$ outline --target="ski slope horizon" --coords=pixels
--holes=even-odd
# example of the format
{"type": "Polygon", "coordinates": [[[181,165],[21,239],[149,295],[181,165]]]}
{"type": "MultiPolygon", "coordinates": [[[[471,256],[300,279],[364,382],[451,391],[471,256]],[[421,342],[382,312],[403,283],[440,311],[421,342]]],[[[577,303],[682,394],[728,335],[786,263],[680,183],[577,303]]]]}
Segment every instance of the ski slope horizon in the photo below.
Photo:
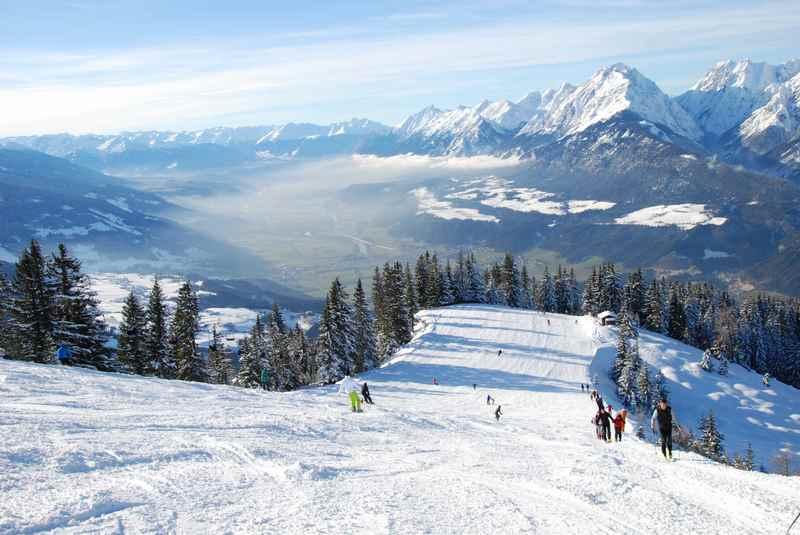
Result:
{"type": "MultiPolygon", "coordinates": [[[[742,471],[681,451],[675,463],[664,462],[652,443],[633,437],[638,414],[630,420],[622,443],[607,444],[596,440],[590,420],[596,407],[579,386],[597,376],[606,401],[619,408],[606,375],[613,353],[614,329],[598,327],[592,319],[486,305],[461,305],[419,312],[416,335],[387,365],[359,376],[368,382],[376,404],[355,415],[335,385],[278,393],[0,360],[0,491],[0,533],[220,533],[319,533],[368,531],[372,533],[762,533],[783,532],[797,513],[800,478],[742,471]],[[491,394],[504,409],[499,423],[484,400],[491,394]]],[[[734,364],[725,378],[699,369],[700,351],[644,330],[640,338],[642,358],[665,373],[679,423],[695,429],[698,416],[714,408],[731,456],[751,441],[761,464],[781,448],[800,454],[800,406],[796,390],[776,382],[764,388],[760,376],[734,364]]]]}

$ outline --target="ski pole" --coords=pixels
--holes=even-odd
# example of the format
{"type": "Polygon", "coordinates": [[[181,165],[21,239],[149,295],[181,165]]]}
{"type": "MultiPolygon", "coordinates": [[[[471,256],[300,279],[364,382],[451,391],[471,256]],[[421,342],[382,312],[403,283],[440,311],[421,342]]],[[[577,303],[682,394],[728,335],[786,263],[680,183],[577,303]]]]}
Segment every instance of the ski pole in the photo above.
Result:
{"type": "Polygon", "coordinates": [[[787,530],[787,535],[788,535],[790,531],[795,524],[800,518],[800,513],[798,513],[798,514],[787,530]]]}

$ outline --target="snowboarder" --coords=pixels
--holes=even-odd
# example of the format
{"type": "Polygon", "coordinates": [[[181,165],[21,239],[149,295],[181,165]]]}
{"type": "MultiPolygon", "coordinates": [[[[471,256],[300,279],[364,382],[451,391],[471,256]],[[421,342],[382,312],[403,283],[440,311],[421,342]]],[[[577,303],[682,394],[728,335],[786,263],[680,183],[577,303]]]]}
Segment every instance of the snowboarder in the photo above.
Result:
{"type": "Polygon", "coordinates": [[[502,353],[502,349],[501,348],[498,352],[497,356],[498,358],[501,357],[502,353]]]}
{"type": "Polygon", "coordinates": [[[60,345],[56,351],[56,356],[60,364],[65,365],[70,365],[71,363],[72,352],[67,345],[60,345]]]}
{"type": "Polygon", "coordinates": [[[501,410],[501,405],[498,405],[496,410],[495,413],[496,420],[499,421],[501,415],[503,414],[501,410]]]}
{"type": "Polygon", "coordinates": [[[351,390],[349,394],[352,410],[354,412],[362,412],[361,403],[360,399],[356,390],[351,390]]]}
{"type": "Polygon", "coordinates": [[[366,382],[364,382],[364,383],[361,390],[364,401],[368,404],[374,404],[371,398],[369,388],[366,382]]]}
{"type": "Polygon", "coordinates": [[[266,391],[269,379],[269,377],[268,372],[266,368],[263,368],[260,377],[260,381],[262,389],[266,391]]]}
{"type": "Polygon", "coordinates": [[[673,424],[678,425],[671,407],[669,406],[666,398],[662,398],[657,405],[652,414],[651,421],[651,428],[654,434],[656,431],[656,423],[658,424],[658,428],[661,438],[661,450],[664,457],[671,460],[672,458],[672,428],[673,424]]]}
{"type": "Polygon", "coordinates": [[[492,395],[487,395],[487,405],[493,405],[494,403],[494,399],[490,396],[492,395]]]}
{"type": "Polygon", "coordinates": [[[625,424],[625,419],[621,411],[613,420],[614,424],[615,432],[615,441],[619,443],[622,439],[622,434],[624,430],[625,424]]]}

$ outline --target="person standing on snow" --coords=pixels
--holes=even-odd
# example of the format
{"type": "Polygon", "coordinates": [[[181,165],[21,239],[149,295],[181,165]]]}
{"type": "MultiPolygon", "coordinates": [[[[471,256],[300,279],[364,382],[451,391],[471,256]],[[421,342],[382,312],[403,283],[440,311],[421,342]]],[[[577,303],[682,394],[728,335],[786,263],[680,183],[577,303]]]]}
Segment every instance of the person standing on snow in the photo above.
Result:
{"type": "Polygon", "coordinates": [[[349,397],[351,402],[352,412],[362,412],[360,399],[356,390],[350,390],[349,397]]]}
{"type": "Polygon", "coordinates": [[[260,381],[262,389],[266,391],[269,379],[269,377],[268,372],[266,368],[263,368],[260,377],[260,381]]]}
{"type": "Polygon", "coordinates": [[[366,382],[364,382],[364,383],[361,390],[364,401],[369,404],[374,404],[371,398],[369,388],[366,382]]]}
{"type": "Polygon", "coordinates": [[[56,356],[60,364],[65,365],[71,365],[72,352],[67,345],[60,345],[56,351],[56,356]]]}
{"type": "Polygon", "coordinates": [[[496,410],[495,413],[496,420],[499,421],[501,415],[503,414],[501,410],[502,405],[498,405],[496,410]]]}
{"type": "Polygon", "coordinates": [[[486,400],[487,405],[493,405],[494,403],[494,399],[490,396],[492,395],[487,395],[487,402],[486,400]]]}
{"type": "Polygon", "coordinates": [[[662,398],[657,405],[652,414],[651,421],[651,428],[654,434],[656,431],[656,424],[658,424],[658,428],[661,438],[661,451],[665,458],[672,459],[672,430],[673,424],[677,425],[677,421],[672,410],[671,406],[669,406],[666,398],[662,398]]]}
{"type": "Polygon", "coordinates": [[[498,352],[497,356],[498,358],[501,357],[502,353],[502,349],[501,348],[498,352]]]}
{"type": "Polygon", "coordinates": [[[611,442],[611,423],[612,419],[611,415],[607,412],[602,409],[598,413],[598,418],[601,425],[601,439],[607,442],[611,442]]]}
{"type": "Polygon", "coordinates": [[[613,420],[615,430],[614,439],[616,442],[620,442],[622,439],[622,434],[624,430],[625,424],[625,419],[621,410],[613,420]]]}

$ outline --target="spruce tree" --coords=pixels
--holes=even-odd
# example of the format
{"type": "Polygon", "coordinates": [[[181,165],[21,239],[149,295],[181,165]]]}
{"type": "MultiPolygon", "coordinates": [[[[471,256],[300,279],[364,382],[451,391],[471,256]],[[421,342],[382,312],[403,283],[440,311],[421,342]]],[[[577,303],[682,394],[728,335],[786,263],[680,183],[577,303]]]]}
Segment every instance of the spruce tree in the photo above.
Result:
{"type": "Polygon", "coordinates": [[[208,378],[207,365],[197,350],[196,337],[199,327],[199,307],[196,295],[189,281],[185,281],[178,291],[175,312],[172,318],[170,333],[171,351],[176,367],[176,378],[185,381],[207,382],[208,378]]]}
{"type": "Polygon", "coordinates": [[[225,346],[223,338],[215,324],[212,329],[212,335],[209,346],[208,355],[209,382],[216,384],[226,385],[231,383],[233,379],[233,368],[230,354],[225,346]]]}
{"type": "Polygon", "coordinates": [[[146,329],[146,313],[135,293],[131,290],[122,309],[122,321],[119,327],[119,333],[117,341],[117,358],[123,366],[134,374],[145,375],[150,369],[150,363],[146,349],[147,334],[146,329]]]}
{"type": "MultiPolygon", "coordinates": [[[[641,361],[640,364],[637,379],[637,406],[640,410],[645,411],[649,410],[653,404],[653,388],[648,365],[641,361]]],[[[638,341],[636,343],[638,346],[638,341]]]]}
{"type": "Polygon", "coordinates": [[[234,385],[246,388],[261,388],[262,362],[262,340],[264,336],[264,329],[259,315],[257,315],[253,327],[251,328],[248,336],[240,341],[239,346],[239,370],[233,382],[234,385]]]}
{"type": "Polygon", "coordinates": [[[53,337],[54,326],[53,322],[54,310],[53,297],[46,270],[46,264],[39,244],[36,240],[32,240],[29,247],[23,251],[16,265],[16,270],[11,292],[10,306],[11,346],[10,354],[17,358],[42,363],[53,363],[54,342],[53,337]]]}
{"type": "Polygon", "coordinates": [[[678,288],[674,286],[670,292],[669,316],[667,334],[671,337],[677,340],[683,340],[686,329],[686,319],[685,312],[678,288]]]}
{"type": "Polygon", "coordinates": [[[366,300],[366,295],[363,289],[361,279],[358,279],[354,293],[353,313],[354,323],[355,349],[353,369],[354,373],[360,373],[375,367],[378,365],[378,359],[374,326],[374,322],[366,300]]]}
{"type": "Polygon", "coordinates": [[[665,333],[665,327],[663,311],[664,306],[660,289],[657,281],[653,280],[647,290],[645,300],[645,319],[644,324],[648,330],[659,333],[665,333]]]}
{"type": "Polygon", "coordinates": [[[11,301],[11,287],[4,274],[0,273],[0,351],[8,357],[11,349],[12,341],[12,333],[10,313],[11,301]]]}
{"type": "MultiPolygon", "coordinates": [[[[350,307],[347,301],[347,295],[337,277],[331,284],[321,318],[319,330],[319,352],[320,380],[326,384],[334,383],[343,377],[352,373],[355,348],[352,314],[350,307]]],[[[394,271],[393,276],[400,280],[399,290],[393,293],[395,299],[402,302],[402,268],[394,271]]],[[[400,314],[402,321],[406,321],[405,314],[400,314]]]]}
{"type": "Polygon", "coordinates": [[[511,307],[519,307],[521,299],[520,296],[520,287],[521,289],[520,275],[513,257],[510,253],[506,253],[504,259],[501,272],[501,276],[499,285],[505,305],[511,307]]]}
{"type": "Polygon", "coordinates": [[[668,399],[669,395],[669,391],[666,383],[666,379],[660,369],[656,374],[654,378],[653,387],[653,392],[655,395],[653,399],[653,406],[662,399],[668,399]]]}
{"type": "Polygon", "coordinates": [[[91,288],[89,278],[81,272],[81,262],[76,258],[71,256],[64,245],[60,244],[56,252],[47,264],[48,279],[53,305],[52,323],[54,328],[53,337],[56,344],[68,347],[72,355],[70,360],[73,364],[89,366],[108,371],[114,368],[114,364],[105,345],[107,341],[106,328],[99,310],[99,302],[91,288]]]}
{"type": "Polygon", "coordinates": [[[701,417],[699,428],[700,434],[699,445],[701,453],[707,457],[717,461],[721,461],[725,458],[723,445],[724,437],[719,431],[713,410],[710,410],[707,416],[701,417]]]}
{"type": "Polygon", "coordinates": [[[175,364],[170,355],[169,348],[168,315],[165,299],[157,276],[149,294],[146,316],[147,323],[145,349],[148,362],[148,373],[169,379],[175,377],[175,364]]]}

